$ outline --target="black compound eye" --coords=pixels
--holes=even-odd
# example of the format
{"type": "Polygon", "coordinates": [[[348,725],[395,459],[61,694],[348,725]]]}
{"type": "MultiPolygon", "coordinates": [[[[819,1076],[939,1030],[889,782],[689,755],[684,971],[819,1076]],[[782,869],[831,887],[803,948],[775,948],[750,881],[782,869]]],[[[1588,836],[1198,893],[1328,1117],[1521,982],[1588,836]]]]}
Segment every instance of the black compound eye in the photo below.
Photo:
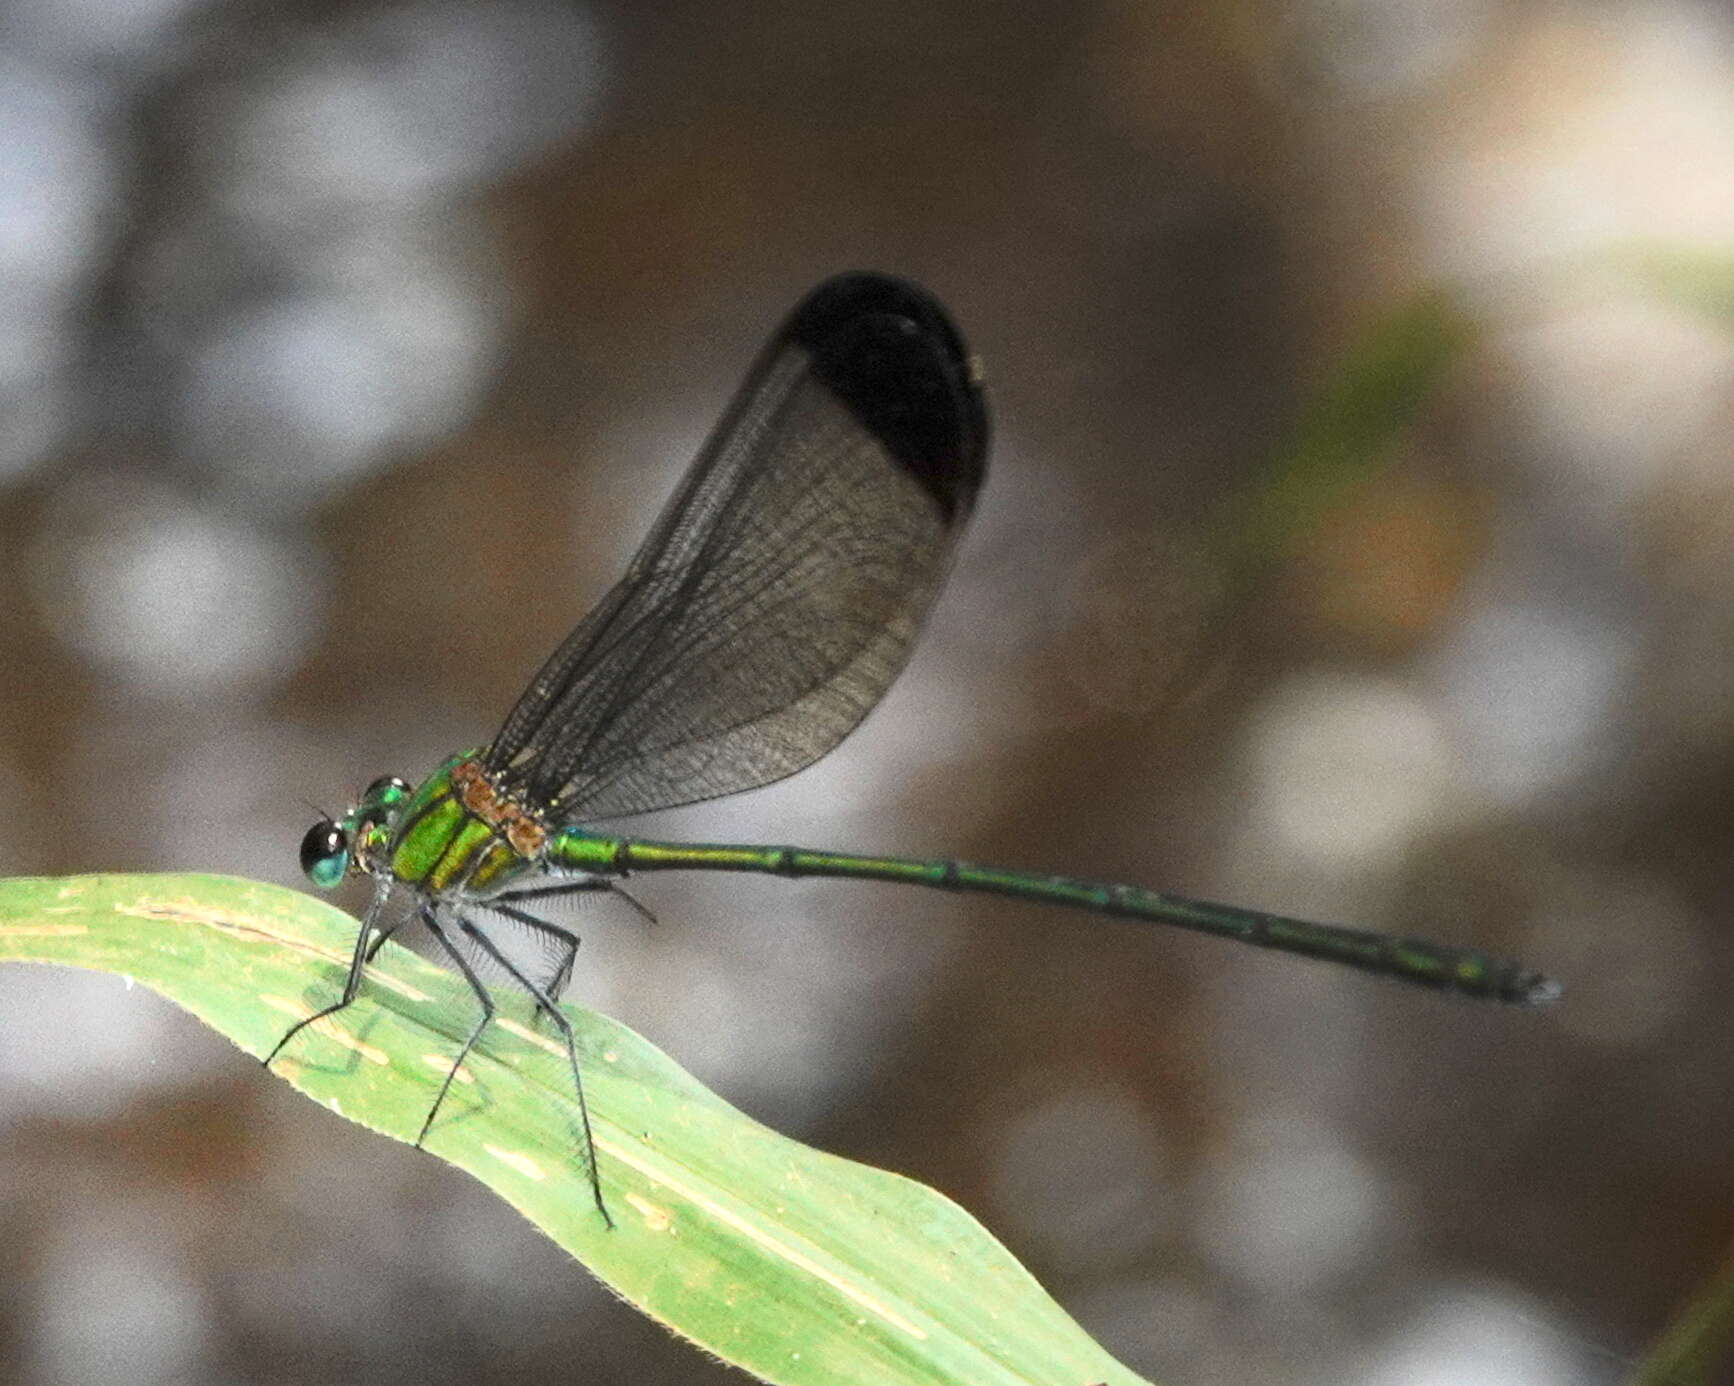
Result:
{"type": "Polygon", "coordinates": [[[319,887],[329,889],[340,882],[348,866],[349,848],[347,834],[331,819],[323,819],[313,825],[303,839],[299,851],[300,864],[305,874],[319,887]]]}

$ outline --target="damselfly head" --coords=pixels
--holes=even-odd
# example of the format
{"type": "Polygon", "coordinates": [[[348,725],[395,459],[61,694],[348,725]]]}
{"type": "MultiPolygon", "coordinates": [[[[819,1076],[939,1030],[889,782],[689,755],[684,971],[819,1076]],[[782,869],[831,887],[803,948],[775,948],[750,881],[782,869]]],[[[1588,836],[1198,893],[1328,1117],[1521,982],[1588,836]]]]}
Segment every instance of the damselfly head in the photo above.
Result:
{"type": "Polygon", "coordinates": [[[305,874],[320,889],[331,889],[340,883],[348,871],[371,871],[375,855],[387,845],[399,810],[412,793],[412,787],[400,777],[388,776],[374,780],[364,791],[359,801],[340,819],[322,817],[307,831],[300,848],[300,863],[305,874]]]}

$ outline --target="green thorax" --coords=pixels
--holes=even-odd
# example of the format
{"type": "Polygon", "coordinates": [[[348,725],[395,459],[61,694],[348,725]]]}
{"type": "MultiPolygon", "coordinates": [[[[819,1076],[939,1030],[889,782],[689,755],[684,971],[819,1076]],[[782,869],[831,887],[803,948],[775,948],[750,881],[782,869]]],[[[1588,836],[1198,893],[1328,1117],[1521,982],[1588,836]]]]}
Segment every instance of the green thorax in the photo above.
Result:
{"type": "Polygon", "coordinates": [[[435,894],[460,887],[472,891],[486,891],[536,866],[538,855],[522,853],[509,843],[498,827],[466,807],[452,773],[473,762],[480,752],[470,751],[451,757],[416,788],[397,816],[389,849],[389,869],[396,879],[435,894]]]}

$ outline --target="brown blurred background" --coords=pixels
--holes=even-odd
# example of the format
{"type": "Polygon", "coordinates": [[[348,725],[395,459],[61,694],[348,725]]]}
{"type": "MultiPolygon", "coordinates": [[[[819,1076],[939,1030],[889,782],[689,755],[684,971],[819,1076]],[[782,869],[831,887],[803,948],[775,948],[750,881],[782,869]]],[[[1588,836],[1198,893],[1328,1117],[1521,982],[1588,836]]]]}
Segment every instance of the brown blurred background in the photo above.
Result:
{"type": "MultiPolygon", "coordinates": [[[[1720,256],[1734,241],[1734,20],[1710,4],[1407,0],[864,4],[11,0],[0,13],[0,852],[8,873],[198,868],[298,883],[294,850],[314,811],[489,736],[529,673],[619,570],[768,330],[809,285],[843,267],[912,275],[949,303],[987,367],[998,438],[989,486],[951,587],[909,672],[864,729],[821,766],[778,787],[645,825],[672,834],[934,853],[1108,877],[1485,946],[1557,971],[1570,993],[1551,1013],[1506,1013],[1214,943],[1034,908],[859,885],[671,877],[642,884],[659,926],[594,907],[571,999],[623,1017],[743,1109],[809,1142],[930,1181],[978,1213],[1109,1350],[1164,1383],[1529,1386],[1617,1380],[1734,1234],[1734,1034],[1727,1023],[1734,807],[1734,346],[1716,293],[1632,272],[1635,250],[1720,256]],[[1464,334],[1402,428],[1316,496],[1295,441],[1382,321],[1428,294],[1464,334]]],[[[311,1106],[184,1015],[112,977],[0,970],[0,1380],[24,1386],[722,1382],[732,1375],[644,1322],[466,1176],[311,1106]]]]}

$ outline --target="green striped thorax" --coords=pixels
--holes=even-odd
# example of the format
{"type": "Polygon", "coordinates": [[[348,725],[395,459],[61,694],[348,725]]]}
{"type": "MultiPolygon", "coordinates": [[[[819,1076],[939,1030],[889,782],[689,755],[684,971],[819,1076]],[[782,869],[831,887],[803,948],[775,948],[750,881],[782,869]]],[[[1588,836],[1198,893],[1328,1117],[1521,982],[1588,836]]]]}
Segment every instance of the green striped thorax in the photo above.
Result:
{"type": "Polygon", "coordinates": [[[350,872],[378,877],[388,873],[400,881],[437,894],[454,888],[481,891],[495,887],[532,866],[541,856],[549,833],[537,816],[514,799],[497,791],[481,768],[476,750],[452,756],[415,788],[399,777],[382,777],[368,786],[355,806],[339,819],[323,818],[310,829],[301,846],[301,867],[316,886],[332,889],[350,872]]]}

